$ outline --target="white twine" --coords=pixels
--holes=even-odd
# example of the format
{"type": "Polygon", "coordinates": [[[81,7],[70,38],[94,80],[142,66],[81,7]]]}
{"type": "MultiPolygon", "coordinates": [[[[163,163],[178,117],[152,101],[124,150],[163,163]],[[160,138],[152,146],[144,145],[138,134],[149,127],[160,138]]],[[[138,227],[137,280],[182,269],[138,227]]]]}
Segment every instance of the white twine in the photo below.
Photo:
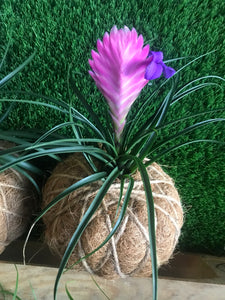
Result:
{"type": "Polygon", "coordinates": [[[0,212],[1,211],[9,215],[12,215],[16,217],[22,218],[25,217],[21,214],[18,214],[14,212],[10,211],[9,210],[4,208],[0,208],[0,212]]]}
{"type": "Polygon", "coordinates": [[[3,187],[7,187],[16,189],[21,190],[25,190],[25,188],[19,186],[15,186],[13,185],[0,183],[0,186],[3,187]]]}

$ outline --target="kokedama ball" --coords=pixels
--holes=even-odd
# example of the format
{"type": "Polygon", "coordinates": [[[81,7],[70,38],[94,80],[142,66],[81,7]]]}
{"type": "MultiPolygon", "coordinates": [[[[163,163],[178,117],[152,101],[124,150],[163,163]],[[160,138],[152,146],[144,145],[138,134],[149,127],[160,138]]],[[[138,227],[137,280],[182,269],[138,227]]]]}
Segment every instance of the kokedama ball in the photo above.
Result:
{"type": "MultiPolygon", "coordinates": [[[[132,276],[146,277],[151,275],[151,263],[149,241],[147,209],[144,189],[139,172],[134,173],[134,186],[125,217],[120,227],[110,241],[103,247],[95,253],[73,267],[77,269],[85,269],[90,272],[106,278],[110,278],[132,276]]],[[[171,178],[164,172],[158,164],[154,163],[148,167],[148,172],[154,197],[155,209],[157,256],[159,266],[168,261],[174,250],[178,240],[183,222],[183,212],[178,193],[171,178]]],[[[102,184],[102,182],[97,182],[81,188],[73,192],[58,203],[45,214],[43,218],[46,227],[45,234],[45,239],[51,250],[62,257],[71,237],[78,225],[87,209],[93,200],[102,184]]],[[[92,251],[102,243],[110,232],[115,221],[115,215],[117,210],[120,193],[120,183],[118,178],[112,185],[103,200],[101,205],[91,219],[78,244],[75,248],[68,262],[68,266],[76,263],[79,259],[92,251]]],[[[75,182],[91,174],[92,172],[89,166],[81,154],[74,154],[58,164],[47,181],[43,191],[43,208],[57,196],[61,192],[75,182]]],[[[124,188],[125,192],[128,182],[124,188]]]]}
{"type": "MultiPolygon", "coordinates": [[[[0,174],[0,254],[3,252],[6,246],[19,237],[26,231],[28,224],[31,218],[32,214],[36,201],[37,196],[31,183],[28,179],[17,171],[13,169],[8,169],[0,174]]],[[[6,142],[0,141],[0,150],[8,148],[13,145],[6,142]]]]}

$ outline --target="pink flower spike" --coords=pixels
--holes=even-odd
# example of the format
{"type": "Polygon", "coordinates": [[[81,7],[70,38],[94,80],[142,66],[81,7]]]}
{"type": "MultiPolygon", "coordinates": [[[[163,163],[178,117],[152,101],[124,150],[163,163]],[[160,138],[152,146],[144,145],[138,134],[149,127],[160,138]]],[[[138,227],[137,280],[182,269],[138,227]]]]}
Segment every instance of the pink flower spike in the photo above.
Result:
{"type": "Polygon", "coordinates": [[[138,96],[143,88],[148,83],[148,79],[145,78],[146,68],[151,62],[153,58],[149,56],[149,45],[143,46],[144,41],[142,35],[139,36],[134,28],[131,30],[127,27],[118,30],[115,25],[111,30],[109,34],[107,32],[104,34],[103,41],[97,40],[97,47],[98,53],[92,50],[92,60],[88,60],[92,70],[93,71],[89,71],[97,86],[108,102],[114,126],[117,141],[119,142],[126,120],[127,115],[131,106],[138,96]]]}

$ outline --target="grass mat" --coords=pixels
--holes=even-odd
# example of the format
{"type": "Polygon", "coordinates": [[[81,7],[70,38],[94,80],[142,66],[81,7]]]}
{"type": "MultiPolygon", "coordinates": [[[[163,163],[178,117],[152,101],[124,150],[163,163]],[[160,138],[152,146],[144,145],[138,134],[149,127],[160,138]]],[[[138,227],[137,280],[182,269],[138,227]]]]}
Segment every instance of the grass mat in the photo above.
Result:
{"type": "MultiPolygon", "coordinates": [[[[13,80],[4,90],[15,90],[30,91],[60,99],[67,100],[68,96],[66,77],[70,65],[72,69],[76,84],[100,117],[106,106],[104,100],[98,91],[93,81],[87,72],[89,70],[88,59],[92,48],[95,48],[97,38],[102,38],[105,31],[109,31],[115,23],[118,27],[128,26],[136,28],[138,32],[143,34],[146,43],[150,43],[151,50],[162,50],[166,59],[184,56],[194,57],[215,49],[216,52],[194,64],[183,73],[181,79],[184,83],[199,76],[212,75],[224,76],[224,68],[225,46],[223,31],[225,4],[220,0],[147,1],[133,0],[128,1],[73,0],[69,1],[43,0],[2,0],[0,6],[1,32],[0,58],[4,53],[8,40],[12,42],[4,65],[1,71],[1,78],[22,62],[36,49],[36,54],[31,64],[17,76],[13,80]]],[[[185,210],[185,222],[179,244],[179,248],[184,251],[198,251],[218,255],[224,254],[224,217],[225,213],[224,196],[225,181],[224,177],[225,163],[225,147],[205,144],[186,147],[167,156],[160,162],[164,168],[174,179],[181,195],[185,210]]],[[[14,128],[20,129],[27,128],[49,128],[63,121],[62,116],[37,106],[17,105],[6,120],[1,126],[5,129],[14,128]]],[[[205,89],[185,99],[172,110],[170,118],[173,119],[202,110],[224,106],[223,91],[212,89],[205,89]]],[[[195,133],[196,138],[208,138],[222,140],[224,129],[221,125],[213,125],[195,133]]],[[[73,96],[73,104],[80,112],[85,113],[84,109],[77,99],[73,96]]],[[[182,62],[170,63],[173,68],[181,67],[182,62]]],[[[143,96],[151,90],[149,86],[142,92],[143,96]]],[[[134,110],[139,108],[137,103],[134,110]]]]}

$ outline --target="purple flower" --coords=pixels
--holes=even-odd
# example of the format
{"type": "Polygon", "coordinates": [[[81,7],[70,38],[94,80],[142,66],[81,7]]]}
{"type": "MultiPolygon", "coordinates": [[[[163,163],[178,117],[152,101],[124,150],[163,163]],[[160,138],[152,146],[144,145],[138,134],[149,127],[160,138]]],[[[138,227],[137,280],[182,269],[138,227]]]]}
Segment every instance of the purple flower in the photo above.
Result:
{"type": "Polygon", "coordinates": [[[150,58],[151,56],[152,60],[148,66],[147,66],[145,75],[145,79],[149,80],[153,80],[160,77],[162,72],[165,78],[169,78],[174,75],[175,71],[176,72],[173,68],[166,66],[164,62],[163,61],[163,54],[162,52],[158,52],[150,51],[149,56],[150,58]]]}
{"type": "Polygon", "coordinates": [[[97,86],[107,100],[114,125],[117,141],[119,141],[126,121],[126,117],[132,104],[136,99],[143,88],[148,82],[148,81],[159,77],[163,71],[166,77],[170,77],[170,68],[166,67],[162,60],[162,52],[149,52],[149,45],[143,46],[143,35],[138,35],[134,27],[131,31],[127,26],[118,30],[116,26],[114,26],[109,33],[105,33],[102,41],[100,40],[97,41],[97,48],[98,52],[92,50],[92,60],[88,60],[92,70],[88,72],[94,80],[97,86]]]}

